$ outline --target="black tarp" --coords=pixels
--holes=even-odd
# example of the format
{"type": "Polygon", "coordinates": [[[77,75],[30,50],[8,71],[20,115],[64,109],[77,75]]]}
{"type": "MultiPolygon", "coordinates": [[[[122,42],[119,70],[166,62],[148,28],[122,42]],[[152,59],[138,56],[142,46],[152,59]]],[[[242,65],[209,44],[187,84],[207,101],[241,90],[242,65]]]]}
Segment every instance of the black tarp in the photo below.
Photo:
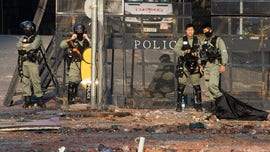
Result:
{"type": "Polygon", "coordinates": [[[269,113],[265,111],[255,108],[237,99],[225,92],[223,92],[223,96],[217,101],[216,106],[216,110],[215,115],[220,119],[228,119],[247,120],[267,120],[268,115],[269,113]]]}

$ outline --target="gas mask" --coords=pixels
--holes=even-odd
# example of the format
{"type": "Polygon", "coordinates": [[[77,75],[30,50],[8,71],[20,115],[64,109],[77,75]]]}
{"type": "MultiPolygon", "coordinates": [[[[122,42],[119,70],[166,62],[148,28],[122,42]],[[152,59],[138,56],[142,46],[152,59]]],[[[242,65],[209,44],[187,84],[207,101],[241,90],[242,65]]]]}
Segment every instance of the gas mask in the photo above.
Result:
{"type": "Polygon", "coordinates": [[[212,36],[212,32],[208,31],[209,32],[204,33],[206,37],[206,38],[210,38],[212,36]]]}
{"type": "Polygon", "coordinates": [[[24,30],[25,35],[28,37],[29,37],[34,34],[33,33],[31,30],[24,30]]]}
{"type": "Polygon", "coordinates": [[[83,40],[83,34],[85,33],[76,33],[77,35],[77,39],[81,41],[83,40]]]}

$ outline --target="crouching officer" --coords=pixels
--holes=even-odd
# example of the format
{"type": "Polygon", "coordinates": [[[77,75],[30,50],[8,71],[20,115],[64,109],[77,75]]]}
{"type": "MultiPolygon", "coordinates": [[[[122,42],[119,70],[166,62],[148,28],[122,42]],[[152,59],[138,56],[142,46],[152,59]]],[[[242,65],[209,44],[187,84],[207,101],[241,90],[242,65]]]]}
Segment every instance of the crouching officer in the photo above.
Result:
{"type": "Polygon", "coordinates": [[[86,34],[86,30],[84,25],[80,23],[79,23],[75,25],[73,29],[74,33],[69,39],[65,40],[62,41],[60,45],[61,48],[65,49],[70,48],[67,52],[68,72],[68,104],[74,104],[74,100],[76,96],[77,92],[77,88],[81,80],[80,69],[82,57],[84,50],[90,47],[90,39],[88,35],[86,34]]]}
{"type": "Polygon", "coordinates": [[[195,94],[194,95],[195,104],[194,107],[197,111],[202,111],[201,97],[200,76],[201,76],[199,71],[200,65],[199,54],[200,46],[200,42],[196,35],[195,37],[194,35],[195,31],[195,28],[193,24],[187,24],[185,28],[185,36],[180,38],[179,39],[176,44],[175,48],[175,52],[176,52],[178,56],[177,75],[178,83],[177,92],[177,104],[176,111],[180,111],[182,110],[181,103],[183,102],[182,98],[184,98],[184,90],[187,84],[187,79],[190,78],[191,83],[194,89],[195,94]]]}
{"type": "Polygon", "coordinates": [[[207,91],[209,97],[211,102],[211,112],[215,112],[216,108],[216,104],[221,98],[223,94],[222,93],[219,87],[220,85],[220,74],[226,71],[225,70],[225,69],[228,62],[228,55],[226,46],[224,42],[221,37],[214,35],[213,32],[212,27],[210,23],[207,23],[203,25],[202,29],[205,36],[205,39],[203,40],[202,49],[200,52],[201,60],[204,65],[204,69],[200,72],[204,73],[205,80],[205,84],[207,91]]]}
{"type": "Polygon", "coordinates": [[[41,89],[41,82],[38,69],[39,65],[39,61],[41,58],[41,54],[40,54],[42,42],[39,35],[36,34],[36,28],[35,24],[31,21],[25,21],[20,24],[20,26],[23,30],[25,35],[21,37],[17,43],[18,55],[19,53],[18,60],[18,66],[19,74],[21,78],[23,89],[24,103],[23,108],[27,108],[33,104],[31,100],[31,98],[32,94],[33,94],[38,98],[37,103],[38,107],[45,108],[46,106],[43,100],[42,101],[43,93],[41,89]],[[33,93],[32,93],[31,88],[33,88],[33,93]]]}

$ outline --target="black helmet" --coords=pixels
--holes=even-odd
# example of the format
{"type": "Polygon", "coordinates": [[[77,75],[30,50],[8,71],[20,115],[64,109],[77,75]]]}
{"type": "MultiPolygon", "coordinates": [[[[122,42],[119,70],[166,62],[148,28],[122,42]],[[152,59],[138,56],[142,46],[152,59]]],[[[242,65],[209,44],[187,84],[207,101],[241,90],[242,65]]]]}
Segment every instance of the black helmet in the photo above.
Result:
{"type": "Polygon", "coordinates": [[[164,54],[160,56],[159,60],[162,62],[166,62],[170,61],[170,55],[166,54],[164,54]]]}
{"type": "Polygon", "coordinates": [[[207,28],[213,29],[212,28],[212,27],[211,23],[207,22],[209,23],[205,23],[202,27],[202,29],[207,28]]]}
{"type": "Polygon", "coordinates": [[[31,21],[26,20],[26,21],[21,22],[20,25],[20,26],[24,31],[27,36],[29,36],[33,35],[36,31],[36,25],[31,21]]]}
{"type": "Polygon", "coordinates": [[[77,34],[80,33],[85,33],[85,26],[83,24],[79,23],[75,25],[73,29],[75,31],[73,32],[77,34]]]}

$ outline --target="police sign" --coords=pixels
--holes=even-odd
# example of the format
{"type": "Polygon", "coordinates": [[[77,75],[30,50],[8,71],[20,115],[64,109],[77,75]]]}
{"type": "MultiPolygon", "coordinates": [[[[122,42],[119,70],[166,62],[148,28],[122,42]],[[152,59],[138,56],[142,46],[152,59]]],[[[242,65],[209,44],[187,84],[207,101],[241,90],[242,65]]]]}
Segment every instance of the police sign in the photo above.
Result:
{"type": "Polygon", "coordinates": [[[174,48],[176,44],[176,40],[160,39],[135,39],[133,43],[134,45],[133,49],[148,49],[161,50],[165,50],[170,49],[170,50],[174,49],[174,48]]]}
{"type": "Polygon", "coordinates": [[[107,46],[107,48],[121,49],[125,48],[126,49],[145,49],[162,50],[173,50],[176,44],[177,40],[168,38],[139,38],[124,38],[126,39],[121,38],[117,37],[119,38],[109,38],[108,41],[109,42],[107,46]]]}

